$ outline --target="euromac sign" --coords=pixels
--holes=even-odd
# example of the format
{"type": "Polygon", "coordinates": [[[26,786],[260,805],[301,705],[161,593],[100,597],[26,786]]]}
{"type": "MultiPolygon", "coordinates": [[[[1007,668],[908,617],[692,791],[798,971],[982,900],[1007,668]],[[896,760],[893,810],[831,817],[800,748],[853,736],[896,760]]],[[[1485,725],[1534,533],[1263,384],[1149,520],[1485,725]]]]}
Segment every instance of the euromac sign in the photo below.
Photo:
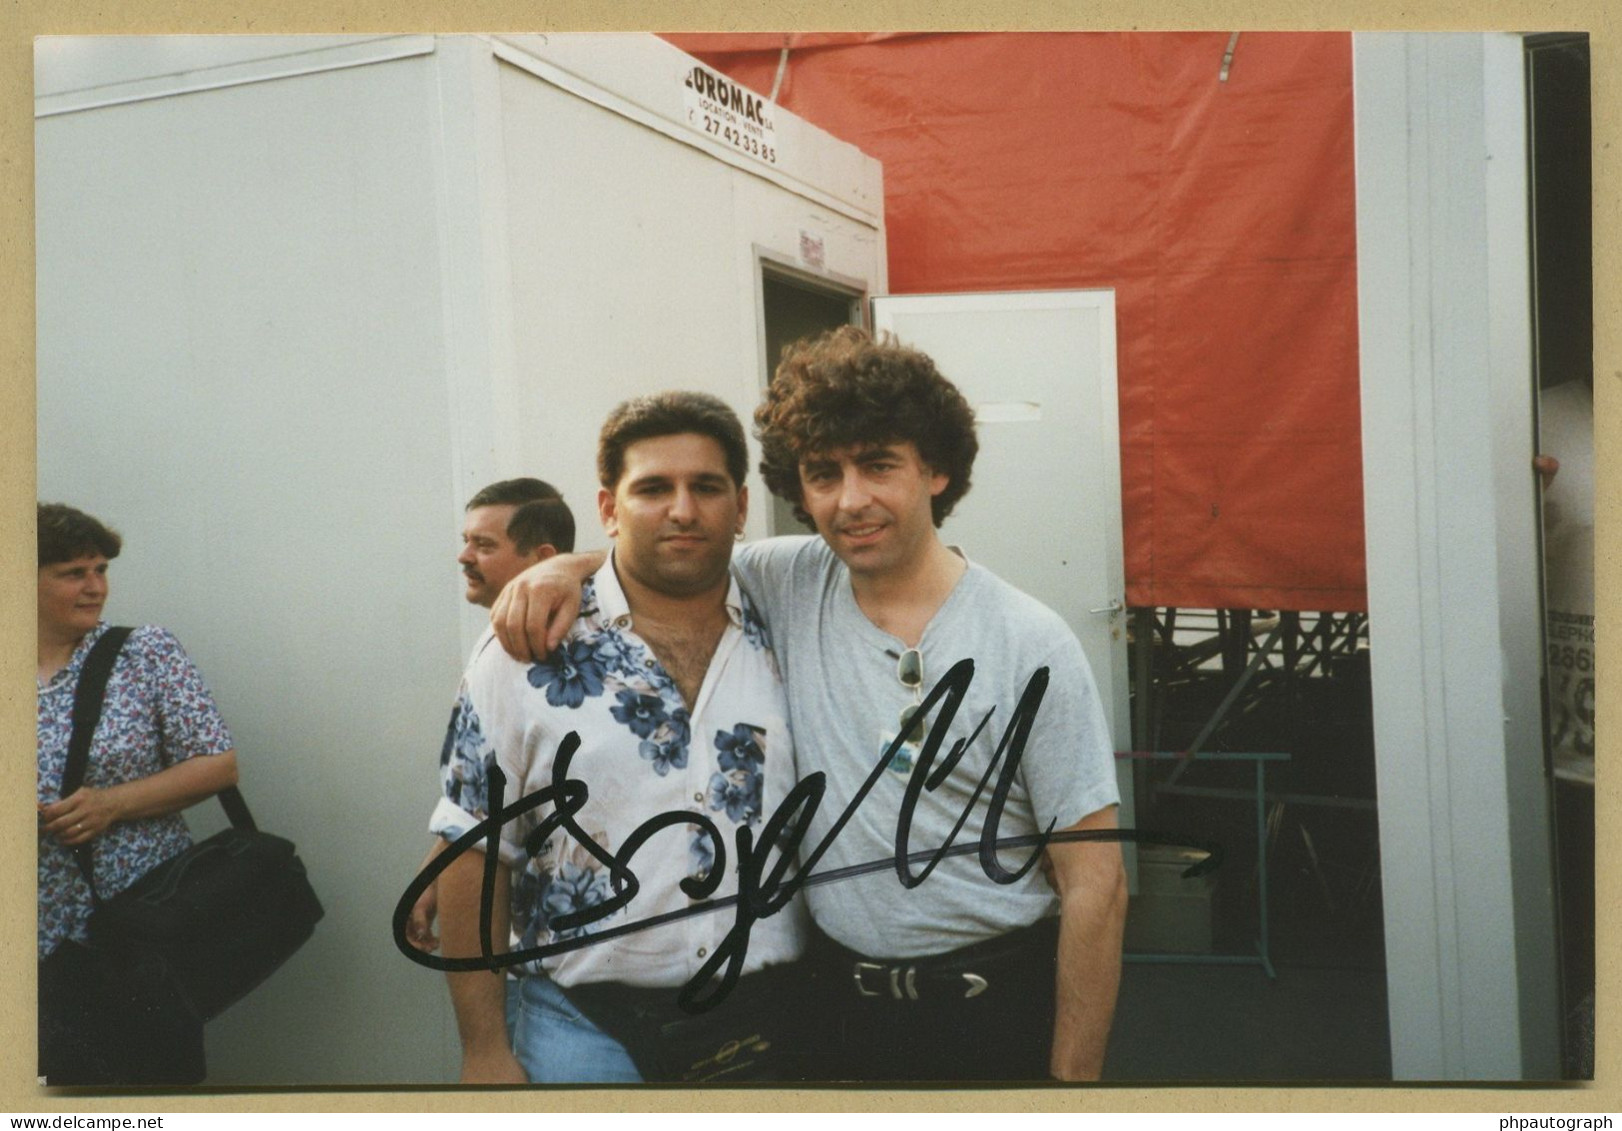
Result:
{"type": "Polygon", "coordinates": [[[779,156],[773,121],[775,107],[764,98],[701,65],[696,65],[683,74],[683,95],[689,127],[743,154],[769,165],[777,165],[779,156]]]}

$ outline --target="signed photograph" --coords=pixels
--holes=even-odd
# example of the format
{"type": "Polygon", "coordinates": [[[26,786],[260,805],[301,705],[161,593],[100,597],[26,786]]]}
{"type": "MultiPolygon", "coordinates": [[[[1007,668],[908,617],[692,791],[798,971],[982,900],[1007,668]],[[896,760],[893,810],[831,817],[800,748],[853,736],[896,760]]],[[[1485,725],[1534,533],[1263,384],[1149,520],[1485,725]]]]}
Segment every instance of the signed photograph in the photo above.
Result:
{"type": "Polygon", "coordinates": [[[1591,1081],[1595,1072],[1594,356],[1589,36],[1531,31],[1329,31],[42,36],[33,45],[37,460],[38,1096],[342,1085],[970,1086],[1591,1081]]]}

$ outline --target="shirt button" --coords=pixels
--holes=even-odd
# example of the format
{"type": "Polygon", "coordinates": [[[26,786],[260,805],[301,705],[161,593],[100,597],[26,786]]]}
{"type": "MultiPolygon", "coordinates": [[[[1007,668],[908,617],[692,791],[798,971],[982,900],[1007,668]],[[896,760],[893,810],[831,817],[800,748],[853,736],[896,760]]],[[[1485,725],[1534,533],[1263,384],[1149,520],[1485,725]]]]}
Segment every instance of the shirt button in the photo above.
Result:
{"type": "Polygon", "coordinates": [[[697,802],[702,803],[704,799],[704,796],[702,792],[695,792],[694,797],[694,801],[697,802]]]}
{"type": "Polygon", "coordinates": [[[644,666],[651,669],[654,665],[654,660],[650,657],[644,660],[644,666]]]}
{"type": "Polygon", "coordinates": [[[620,615],[614,622],[616,627],[623,628],[630,624],[630,617],[627,615],[620,615]]]}
{"type": "Polygon", "coordinates": [[[697,956],[700,958],[703,958],[707,956],[707,947],[700,947],[697,952],[697,956]]]}

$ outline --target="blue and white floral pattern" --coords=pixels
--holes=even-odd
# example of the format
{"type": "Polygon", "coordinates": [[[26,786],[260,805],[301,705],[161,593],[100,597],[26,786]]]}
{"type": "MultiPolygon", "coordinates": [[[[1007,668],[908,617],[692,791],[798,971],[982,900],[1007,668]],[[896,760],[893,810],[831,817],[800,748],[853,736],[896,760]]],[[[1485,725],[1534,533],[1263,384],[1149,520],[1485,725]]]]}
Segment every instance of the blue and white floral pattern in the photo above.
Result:
{"type": "Polygon", "coordinates": [[[495,760],[495,749],[485,742],[477,712],[464,689],[459,695],[447,732],[447,736],[441,759],[441,776],[444,795],[455,804],[481,820],[488,815],[488,773],[495,760]]]}
{"type": "Polygon", "coordinates": [[[745,640],[756,649],[771,654],[771,641],[767,627],[753,603],[745,597],[741,602],[740,615],[745,640]]]}
{"type": "Polygon", "coordinates": [[[633,689],[624,689],[617,693],[618,704],[609,710],[616,720],[625,725],[639,738],[648,739],[669,719],[663,701],[658,695],[643,694],[633,689]]]}
{"type": "Polygon", "coordinates": [[[757,773],[752,774],[741,771],[717,772],[711,776],[708,793],[709,808],[713,811],[724,811],[727,817],[736,824],[754,824],[759,820],[761,809],[761,776],[757,773]]]}
{"type": "Polygon", "coordinates": [[[672,768],[686,769],[688,758],[687,744],[675,741],[659,742],[644,739],[639,746],[640,756],[653,764],[655,771],[661,776],[666,776],[672,768]]]}
{"type": "Polygon", "coordinates": [[[551,922],[566,914],[583,911],[607,901],[612,894],[607,868],[598,862],[588,864],[566,859],[551,878],[542,898],[541,912],[548,924],[548,929],[554,940],[560,941],[570,939],[602,929],[614,916],[609,916],[584,925],[562,930],[551,929],[551,922]]]}
{"type": "Polygon", "coordinates": [[[689,877],[697,882],[706,879],[715,862],[714,844],[710,836],[703,829],[693,828],[691,832],[689,844],[689,877]]]}
{"type": "Polygon", "coordinates": [[[717,731],[715,738],[719,764],[724,771],[744,770],[758,775],[764,762],[764,752],[761,745],[765,737],[764,729],[745,723],[738,723],[733,726],[731,732],[717,731]]]}
{"type": "Polygon", "coordinates": [[[647,650],[640,642],[618,632],[605,631],[595,641],[596,654],[606,670],[613,673],[617,685],[636,683],[651,686],[647,650]]]}
{"type": "Polygon", "coordinates": [[[565,640],[558,650],[544,660],[531,666],[528,672],[530,686],[545,690],[547,701],[555,707],[578,708],[589,697],[601,695],[604,689],[605,667],[594,646],[588,640],[565,640]]]}
{"type": "MultiPolygon", "coordinates": [[[[761,710],[754,718],[714,714],[698,736],[690,706],[648,645],[635,635],[621,594],[613,590],[606,609],[593,580],[583,587],[581,613],[562,646],[542,661],[525,667],[519,683],[492,683],[501,662],[471,666],[442,750],[443,799],[432,826],[441,836],[453,836],[487,814],[490,768],[498,762],[509,771],[509,802],[551,781],[546,760],[571,730],[580,736],[575,775],[592,791],[575,818],[604,851],[613,853],[619,839],[657,813],[687,808],[708,814],[730,843],[731,827],[758,825],[764,808],[768,755],[781,749],[780,773],[793,774],[788,737],[768,734],[782,716],[782,697],[763,622],[746,598],[732,608],[741,633],[730,638],[739,675],[718,686],[719,701],[741,711],[761,710]],[[484,693],[498,706],[490,717],[479,717],[484,693]],[[602,775],[606,767],[620,767],[608,781],[602,775]]],[[[526,858],[522,840],[546,815],[550,808],[521,814],[504,833],[502,852],[512,870],[512,920],[516,946],[531,949],[602,930],[628,912],[558,931],[557,918],[597,906],[615,896],[608,866],[560,832],[526,858]]],[[[674,860],[656,843],[636,857],[635,868],[644,885],[633,912],[639,918],[687,901],[678,879],[705,879],[716,866],[716,847],[709,834],[688,825],[685,859],[674,860]]],[[[543,960],[548,969],[560,962],[591,963],[600,947],[543,960]]]]}
{"type": "Polygon", "coordinates": [[[511,898],[511,920],[519,934],[518,950],[527,950],[542,945],[548,926],[541,897],[551,883],[551,872],[539,868],[534,861],[513,875],[511,898]]]}
{"type": "Polygon", "coordinates": [[[719,772],[712,775],[709,785],[709,806],[712,811],[723,811],[734,823],[755,825],[761,816],[762,781],[765,757],[762,745],[766,738],[764,728],[738,722],[728,731],[716,731],[714,742],[718,755],[719,772]]]}

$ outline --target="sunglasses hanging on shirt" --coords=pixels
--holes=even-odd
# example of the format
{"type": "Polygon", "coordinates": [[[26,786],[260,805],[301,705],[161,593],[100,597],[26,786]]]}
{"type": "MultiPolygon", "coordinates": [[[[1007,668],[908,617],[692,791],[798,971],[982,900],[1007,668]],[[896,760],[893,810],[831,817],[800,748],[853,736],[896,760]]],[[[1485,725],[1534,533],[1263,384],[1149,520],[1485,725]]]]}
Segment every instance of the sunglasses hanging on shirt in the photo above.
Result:
{"type": "Polygon", "coordinates": [[[911,690],[914,697],[914,703],[903,708],[899,717],[899,727],[905,743],[921,742],[928,721],[919,715],[924,677],[922,652],[917,648],[910,648],[899,654],[887,650],[887,654],[897,658],[897,677],[902,686],[911,690]]]}

